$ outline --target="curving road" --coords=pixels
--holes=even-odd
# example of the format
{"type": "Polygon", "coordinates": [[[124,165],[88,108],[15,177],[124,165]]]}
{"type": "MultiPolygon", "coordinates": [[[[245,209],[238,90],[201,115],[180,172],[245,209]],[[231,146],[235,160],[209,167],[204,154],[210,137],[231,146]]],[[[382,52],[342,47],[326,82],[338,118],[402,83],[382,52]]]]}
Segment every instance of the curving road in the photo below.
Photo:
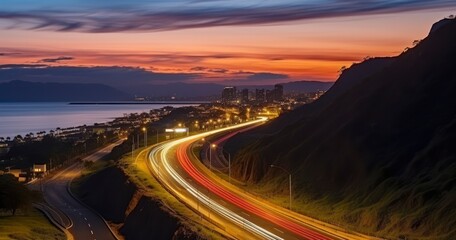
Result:
{"type": "Polygon", "coordinates": [[[277,206],[249,194],[222,180],[206,168],[203,164],[193,157],[190,148],[191,144],[204,137],[243,128],[263,123],[264,119],[258,120],[208,132],[161,144],[151,150],[148,161],[152,172],[161,183],[175,196],[201,215],[201,217],[211,222],[225,232],[228,236],[239,239],[360,239],[367,239],[370,237],[348,233],[343,230],[300,215],[277,206]]]}
{"type": "MultiPolygon", "coordinates": [[[[70,232],[74,239],[79,240],[93,240],[116,239],[104,221],[101,216],[91,210],[74,198],[68,188],[69,184],[75,177],[79,176],[83,167],[81,163],[76,163],[61,171],[48,180],[38,184],[42,184],[44,199],[51,207],[47,207],[47,212],[51,214],[55,221],[65,228],[70,232]]],[[[85,161],[96,161],[98,160],[110,152],[114,146],[118,145],[122,141],[119,141],[110,145],[83,159],[85,161]]]]}

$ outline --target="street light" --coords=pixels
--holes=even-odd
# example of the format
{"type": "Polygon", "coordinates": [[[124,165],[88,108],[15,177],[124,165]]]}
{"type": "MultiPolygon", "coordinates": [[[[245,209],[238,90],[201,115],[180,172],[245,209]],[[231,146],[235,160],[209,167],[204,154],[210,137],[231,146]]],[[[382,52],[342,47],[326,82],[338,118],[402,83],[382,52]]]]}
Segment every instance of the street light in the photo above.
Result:
{"type": "Polygon", "coordinates": [[[147,129],[148,128],[144,127],[142,129],[144,133],[144,147],[147,147],[147,129]]]}
{"type": "Polygon", "coordinates": [[[218,148],[221,149],[223,155],[223,151],[224,152],[228,154],[228,158],[229,172],[229,181],[231,184],[231,157],[230,153],[223,149],[225,148],[218,146],[214,144],[212,144],[213,149],[214,148],[218,148]]]}
{"type": "Polygon", "coordinates": [[[224,152],[228,154],[229,172],[229,182],[231,182],[231,157],[230,153],[224,150],[223,147],[220,147],[215,144],[212,143],[206,140],[205,139],[205,138],[200,139],[204,142],[205,141],[206,141],[210,144],[209,151],[209,162],[211,172],[212,170],[212,148],[220,148],[222,150],[222,154],[224,152]]]}
{"type": "MultiPolygon", "coordinates": [[[[208,140],[207,142],[210,144],[209,149],[209,160],[210,170],[212,171],[211,157],[212,153],[211,155],[212,149],[212,142],[211,144],[208,140]]],[[[200,139],[204,142],[205,140],[206,142],[205,138],[200,139]]],[[[213,145],[215,145],[214,143],[213,145]]]]}
{"type": "Polygon", "coordinates": [[[291,211],[292,205],[292,174],[290,172],[283,168],[279,166],[273,165],[271,163],[270,167],[272,168],[276,168],[280,169],[285,172],[289,175],[289,208],[291,211]]]}
{"type": "Polygon", "coordinates": [[[212,172],[212,166],[211,162],[212,156],[211,158],[212,152],[212,148],[214,148],[217,146],[215,144],[211,144],[210,146],[209,153],[209,157],[210,155],[209,159],[210,165],[210,169],[212,172]]]}

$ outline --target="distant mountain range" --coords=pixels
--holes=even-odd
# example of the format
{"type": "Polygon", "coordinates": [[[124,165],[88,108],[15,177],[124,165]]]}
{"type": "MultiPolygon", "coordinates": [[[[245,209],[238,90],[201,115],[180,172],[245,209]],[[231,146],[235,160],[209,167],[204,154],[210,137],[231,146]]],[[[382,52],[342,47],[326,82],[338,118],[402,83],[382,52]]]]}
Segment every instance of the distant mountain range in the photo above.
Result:
{"type": "Polygon", "coordinates": [[[435,24],[428,37],[412,48],[394,58],[374,58],[355,65],[344,71],[332,88],[318,100],[281,117],[260,128],[234,137],[224,147],[235,156],[231,170],[237,178],[256,184],[263,190],[287,192],[287,175],[270,167],[270,163],[290,170],[293,175],[293,188],[296,208],[310,215],[360,231],[375,234],[391,239],[454,239],[456,232],[456,112],[456,19],[446,19],[435,24]]]}
{"type": "MultiPolygon", "coordinates": [[[[0,83],[0,101],[110,101],[133,100],[135,95],[139,97],[149,97],[157,99],[161,97],[175,97],[179,100],[192,99],[199,99],[212,96],[216,98],[220,97],[222,91],[225,86],[217,84],[200,84],[174,83],[162,85],[150,85],[139,87],[134,85],[131,89],[127,88],[122,88],[123,91],[117,89],[106,85],[85,83],[84,84],[74,83],[30,82],[26,81],[15,80],[4,83],[0,83]]],[[[321,90],[325,91],[331,87],[333,82],[304,81],[284,83],[284,93],[291,92],[302,93],[313,92],[321,90]]],[[[262,86],[238,86],[239,89],[247,88],[253,90],[257,88],[273,89],[273,85],[266,85],[262,86]]]]}
{"type": "Polygon", "coordinates": [[[17,102],[24,101],[101,101],[131,100],[132,96],[126,93],[105,85],[97,84],[83,84],[61,83],[46,83],[28,82],[16,80],[5,83],[0,83],[0,101],[6,102],[17,101],[17,102]]]}

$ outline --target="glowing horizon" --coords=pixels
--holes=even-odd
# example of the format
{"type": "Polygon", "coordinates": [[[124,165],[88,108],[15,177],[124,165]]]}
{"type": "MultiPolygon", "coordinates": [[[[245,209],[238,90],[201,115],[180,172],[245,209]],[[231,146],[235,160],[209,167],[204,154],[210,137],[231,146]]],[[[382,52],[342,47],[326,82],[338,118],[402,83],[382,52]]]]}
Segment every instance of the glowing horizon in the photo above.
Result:
{"type": "MultiPolygon", "coordinates": [[[[415,39],[424,39],[433,23],[451,14],[455,4],[451,5],[449,1],[437,1],[436,6],[407,5],[364,12],[354,7],[354,11],[344,5],[346,12],[335,14],[333,9],[317,12],[320,16],[309,17],[312,12],[295,11],[300,17],[285,19],[286,11],[295,8],[283,7],[280,14],[273,12],[278,20],[266,19],[268,15],[258,10],[258,19],[247,17],[238,12],[230,13],[232,6],[221,12],[222,17],[228,13],[234,18],[230,21],[215,14],[207,16],[198,12],[189,20],[180,16],[177,20],[168,16],[160,16],[167,19],[162,22],[168,27],[141,23],[132,30],[124,28],[124,23],[112,24],[104,31],[99,30],[101,25],[105,26],[109,18],[80,18],[74,28],[60,29],[64,23],[57,21],[60,15],[51,13],[42,16],[34,11],[23,9],[12,3],[9,9],[0,11],[0,35],[5,36],[0,39],[0,64],[17,64],[59,66],[111,66],[138,67],[154,73],[188,74],[192,76],[187,82],[233,83],[238,85],[305,80],[336,81],[340,68],[362,60],[367,56],[377,57],[398,55],[406,47],[410,47],[415,39]],[[205,23],[203,26],[186,24],[194,18],[205,23]],[[25,13],[36,14],[24,18],[25,13]],[[218,20],[217,24],[210,22],[214,18],[218,20]]],[[[175,0],[163,5],[164,11],[186,0],[175,0]]],[[[193,8],[212,5],[211,1],[202,1],[200,5],[195,4],[193,8]]],[[[241,2],[235,1],[234,7],[257,10],[254,8],[246,8],[241,2]]],[[[63,10],[76,8],[72,0],[63,10]]],[[[274,6],[273,1],[268,1],[261,9],[274,6]]],[[[132,16],[126,15],[125,21],[137,21],[132,16]]],[[[117,9],[113,14],[102,12],[108,16],[117,14],[117,9]]]]}

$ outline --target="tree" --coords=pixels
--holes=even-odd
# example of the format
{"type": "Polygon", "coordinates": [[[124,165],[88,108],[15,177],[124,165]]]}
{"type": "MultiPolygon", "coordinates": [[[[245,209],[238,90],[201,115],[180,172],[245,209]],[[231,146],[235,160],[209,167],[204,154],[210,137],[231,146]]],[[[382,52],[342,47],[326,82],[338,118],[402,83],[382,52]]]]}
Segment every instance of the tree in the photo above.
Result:
{"type": "Polygon", "coordinates": [[[5,209],[11,211],[12,215],[16,214],[17,209],[30,207],[31,203],[35,197],[33,192],[28,189],[27,187],[20,183],[18,181],[12,174],[2,174],[0,177],[0,209],[5,209]]]}
{"type": "Polygon", "coordinates": [[[18,143],[19,142],[23,142],[23,137],[20,135],[18,135],[14,137],[14,142],[18,143]]]}
{"type": "Polygon", "coordinates": [[[338,70],[339,74],[341,74],[348,68],[346,66],[342,66],[339,70],[339,72],[338,70]]]}

